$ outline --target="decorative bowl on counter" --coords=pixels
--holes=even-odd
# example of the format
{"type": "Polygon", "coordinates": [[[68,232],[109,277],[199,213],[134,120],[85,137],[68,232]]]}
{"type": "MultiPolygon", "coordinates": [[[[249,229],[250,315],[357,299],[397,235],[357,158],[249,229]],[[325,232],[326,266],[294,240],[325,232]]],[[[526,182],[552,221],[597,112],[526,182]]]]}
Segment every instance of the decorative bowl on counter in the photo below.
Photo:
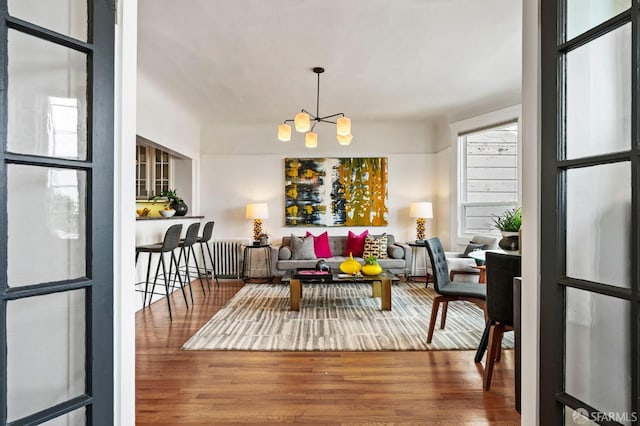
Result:
{"type": "Polygon", "coordinates": [[[174,216],[176,212],[174,209],[166,209],[162,210],[159,210],[160,215],[166,218],[168,218],[174,216]]]}

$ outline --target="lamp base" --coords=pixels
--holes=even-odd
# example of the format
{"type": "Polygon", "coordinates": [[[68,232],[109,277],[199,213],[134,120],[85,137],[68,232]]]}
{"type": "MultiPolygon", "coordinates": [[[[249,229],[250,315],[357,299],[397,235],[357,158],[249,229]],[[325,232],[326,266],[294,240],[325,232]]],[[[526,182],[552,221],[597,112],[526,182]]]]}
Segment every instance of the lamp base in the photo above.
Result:
{"type": "Polygon", "coordinates": [[[416,239],[415,242],[415,244],[419,244],[422,245],[426,244],[426,240],[422,239],[416,239]]]}

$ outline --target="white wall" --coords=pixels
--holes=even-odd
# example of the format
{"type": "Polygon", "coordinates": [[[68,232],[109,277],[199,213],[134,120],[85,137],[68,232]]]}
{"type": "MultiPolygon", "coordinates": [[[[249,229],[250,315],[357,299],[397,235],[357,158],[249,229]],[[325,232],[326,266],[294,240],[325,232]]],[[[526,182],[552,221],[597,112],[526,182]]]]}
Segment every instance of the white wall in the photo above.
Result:
{"type": "Polygon", "coordinates": [[[540,144],[539,111],[540,87],[539,83],[540,69],[540,45],[539,0],[525,1],[523,7],[523,56],[522,113],[521,137],[522,143],[522,157],[527,159],[522,162],[522,203],[523,217],[521,249],[522,257],[521,333],[522,337],[521,350],[521,424],[525,426],[538,425],[539,389],[539,340],[539,310],[540,266],[539,262],[540,220],[540,144]]]}
{"type": "MultiPolygon", "coordinates": [[[[263,230],[269,234],[271,242],[276,242],[283,236],[293,233],[299,234],[308,229],[315,234],[328,229],[329,235],[344,235],[347,231],[342,227],[314,228],[284,227],[284,157],[274,155],[264,156],[223,156],[203,155],[202,160],[202,212],[207,220],[215,220],[214,237],[218,239],[252,238],[252,221],[245,219],[245,204],[256,202],[264,202],[268,204],[270,218],[263,220],[263,230]]],[[[414,201],[433,199],[432,171],[435,163],[434,156],[429,154],[404,155],[385,155],[388,159],[388,193],[389,225],[385,227],[367,227],[373,232],[385,232],[394,234],[399,241],[407,241],[415,238],[415,220],[409,217],[409,204],[414,201]]],[[[349,228],[356,232],[359,228],[349,228]]]]}
{"type": "Polygon", "coordinates": [[[115,82],[114,181],[114,370],[114,424],[123,425],[135,425],[135,323],[134,290],[132,284],[135,280],[134,254],[135,250],[135,216],[131,213],[135,208],[135,161],[136,113],[137,23],[137,1],[119,2],[117,24],[115,31],[115,82]]]}
{"type": "MultiPolygon", "coordinates": [[[[359,122],[353,121],[354,140],[350,146],[341,147],[330,132],[320,133],[318,148],[313,150],[303,147],[302,135],[295,135],[291,142],[278,142],[276,136],[277,123],[266,125],[232,125],[209,127],[203,130],[201,180],[202,213],[206,220],[216,220],[214,237],[218,239],[233,238],[250,238],[252,234],[252,222],[244,218],[246,203],[259,202],[268,202],[270,217],[263,221],[263,229],[271,235],[271,241],[275,242],[284,235],[304,232],[306,228],[284,228],[284,157],[388,157],[388,195],[389,223],[388,227],[372,228],[377,232],[393,233],[400,242],[415,239],[415,220],[409,217],[409,204],[414,201],[434,201],[436,159],[432,151],[435,143],[433,127],[430,123],[410,122],[359,122]],[[252,149],[248,143],[264,139],[264,143],[260,148],[252,149]]],[[[346,233],[345,228],[316,228],[312,232],[322,232],[326,229],[330,235],[342,235],[346,233]]],[[[429,224],[431,229],[436,229],[437,220],[429,224]]],[[[333,127],[327,124],[328,130],[333,131],[333,127]]]]}
{"type": "Polygon", "coordinates": [[[138,69],[137,78],[137,134],[150,141],[163,147],[167,150],[192,161],[190,188],[176,188],[189,207],[189,214],[199,214],[199,180],[201,127],[198,118],[149,78],[138,69]]]}
{"type": "Polygon", "coordinates": [[[318,134],[318,147],[314,149],[304,148],[304,135],[293,131],[291,142],[282,142],[277,140],[277,130],[278,122],[265,123],[218,124],[202,127],[202,154],[228,154],[241,155],[272,154],[284,157],[328,157],[373,156],[381,154],[428,153],[435,152],[435,138],[436,126],[430,121],[360,121],[352,119],[353,140],[349,146],[340,146],[336,139],[334,125],[323,123],[317,125],[315,129],[318,134]],[[256,147],[256,141],[261,143],[256,147]]]}
{"type": "Polygon", "coordinates": [[[158,86],[142,72],[138,69],[137,78],[137,134],[151,141],[187,157],[197,159],[200,153],[200,125],[198,119],[179,103],[158,86]]]}
{"type": "Polygon", "coordinates": [[[438,236],[447,250],[453,250],[449,243],[451,239],[450,226],[450,218],[451,210],[450,201],[451,191],[450,187],[451,183],[450,160],[452,153],[452,147],[447,147],[435,154],[435,165],[434,169],[435,175],[434,180],[435,184],[434,211],[434,216],[436,216],[436,225],[434,228],[433,236],[438,236]]]}

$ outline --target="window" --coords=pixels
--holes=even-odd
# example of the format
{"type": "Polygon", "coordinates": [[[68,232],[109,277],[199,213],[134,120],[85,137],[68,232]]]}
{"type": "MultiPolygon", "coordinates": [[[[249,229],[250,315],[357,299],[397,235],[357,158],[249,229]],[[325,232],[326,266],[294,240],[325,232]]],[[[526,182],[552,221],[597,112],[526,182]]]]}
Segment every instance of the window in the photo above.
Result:
{"type": "Polygon", "coordinates": [[[136,198],[143,199],[147,199],[166,190],[170,189],[172,173],[172,164],[173,156],[163,150],[146,145],[138,144],[136,146],[136,198]]]}
{"type": "Polygon", "coordinates": [[[517,207],[520,201],[519,191],[518,128],[518,122],[511,122],[458,135],[461,167],[460,210],[460,234],[486,233],[494,230],[492,217],[503,215],[505,210],[517,207]]]}

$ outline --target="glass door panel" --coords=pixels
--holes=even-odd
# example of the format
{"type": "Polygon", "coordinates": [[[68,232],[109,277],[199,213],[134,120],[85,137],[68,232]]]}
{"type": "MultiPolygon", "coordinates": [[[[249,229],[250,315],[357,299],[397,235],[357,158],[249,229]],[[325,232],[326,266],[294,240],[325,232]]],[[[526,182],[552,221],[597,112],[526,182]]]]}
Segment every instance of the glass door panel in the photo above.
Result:
{"type": "Polygon", "coordinates": [[[627,24],[595,40],[569,52],[566,57],[566,158],[576,158],[631,149],[631,24],[627,24]]]}
{"type": "Polygon", "coordinates": [[[567,32],[567,39],[572,38],[579,34],[584,32],[626,10],[631,6],[631,0],[567,0],[567,20],[566,24],[567,32]]]}
{"type": "Polygon", "coordinates": [[[630,302],[568,287],[566,295],[566,316],[565,359],[566,379],[565,388],[566,392],[603,412],[631,413],[631,374],[630,343],[627,337],[630,332],[630,302]]]}
{"type": "Polygon", "coordinates": [[[566,203],[566,273],[569,277],[628,288],[631,284],[631,264],[630,257],[631,235],[631,166],[629,162],[622,162],[567,170],[566,203]]]}
{"type": "Polygon", "coordinates": [[[86,54],[13,30],[8,31],[8,129],[7,148],[10,152],[79,160],[87,160],[87,58],[86,54]]]}
{"type": "Polygon", "coordinates": [[[86,229],[87,179],[86,172],[79,170],[9,164],[7,168],[8,225],[8,286],[15,287],[41,283],[81,278],[86,276],[86,229]]]}
{"type": "Polygon", "coordinates": [[[12,421],[34,413],[48,407],[81,395],[85,392],[86,375],[85,368],[85,290],[70,291],[9,301],[7,305],[7,361],[8,367],[7,386],[8,390],[7,399],[8,420],[12,421]]]}
{"type": "Polygon", "coordinates": [[[87,41],[88,28],[88,15],[87,0],[8,0],[9,14],[11,15],[57,32],[83,41],[87,41]]]}
{"type": "Polygon", "coordinates": [[[86,417],[86,408],[82,408],[71,412],[49,421],[42,423],[42,425],[47,426],[84,426],[87,424],[86,417]]]}
{"type": "Polygon", "coordinates": [[[565,411],[564,425],[569,426],[596,426],[598,424],[589,419],[589,414],[586,410],[582,409],[574,410],[566,406],[565,411]]]}

